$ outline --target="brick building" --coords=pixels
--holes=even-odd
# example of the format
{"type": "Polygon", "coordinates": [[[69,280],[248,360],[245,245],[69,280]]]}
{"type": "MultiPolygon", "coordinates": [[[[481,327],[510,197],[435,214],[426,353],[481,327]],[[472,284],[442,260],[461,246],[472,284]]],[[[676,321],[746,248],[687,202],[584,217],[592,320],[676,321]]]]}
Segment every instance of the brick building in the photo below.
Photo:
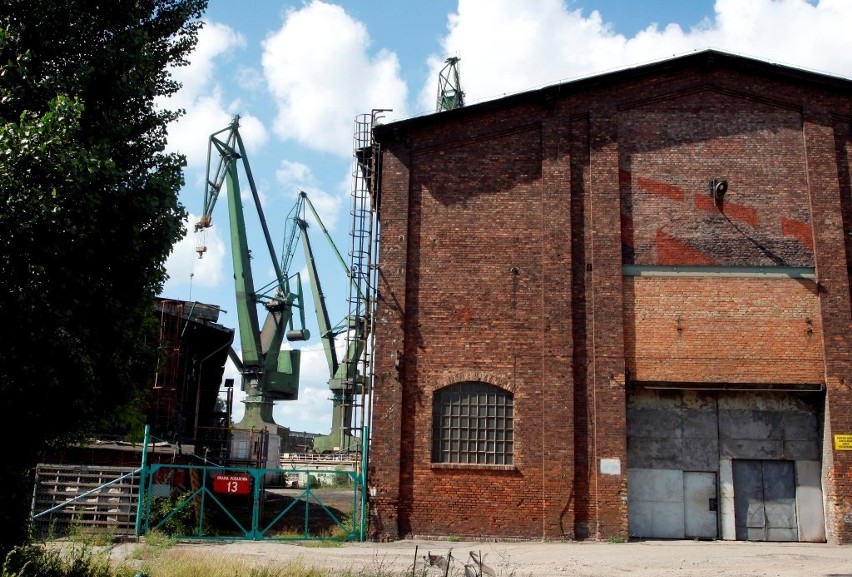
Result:
{"type": "Polygon", "coordinates": [[[376,198],[381,232],[370,470],[371,530],[375,539],[455,535],[462,538],[604,539],[612,537],[687,538],[852,542],[852,360],[849,340],[852,195],[852,81],[712,51],[706,51],[374,128],[381,162],[376,198]]]}

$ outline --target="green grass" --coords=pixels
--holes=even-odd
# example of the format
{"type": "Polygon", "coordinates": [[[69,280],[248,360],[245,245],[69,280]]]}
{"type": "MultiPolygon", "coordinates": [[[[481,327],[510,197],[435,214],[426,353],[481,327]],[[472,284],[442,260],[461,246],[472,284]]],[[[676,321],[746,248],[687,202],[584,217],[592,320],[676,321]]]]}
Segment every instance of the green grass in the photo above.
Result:
{"type": "MultiPolygon", "coordinates": [[[[120,562],[110,562],[109,547],[84,545],[70,541],[61,545],[40,543],[15,549],[7,557],[0,570],[0,577],[133,577],[139,575],[150,577],[196,577],[200,575],[207,577],[403,577],[404,573],[394,573],[378,565],[358,570],[337,570],[310,566],[298,560],[278,563],[261,563],[250,558],[228,558],[201,554],[171,546],[176,542],[167,536],[149,535],[145,542],[136,546],[132,555],[120,562]]],[[[306,542],[306,546],[339,546],[343,543],[334,541],[306,542]]]]}
{"type": "Polygon", "coordinates": [[[174,538],[164,533],[157,531],[151,531],[145,538],[145,543],[134,548],[133,553],[128,557],[132,560],[141,561],[158,557],[165,551],[174,546],[178,541],[174,538]]]}
{"type": "Polygon", "coordinates": [[[41,544],[33,544],[16,548],[9,552],[4,561],[0,573],[4,577],[121,577],[123,573],[115,573],[106,556],[96,552],[90,547],[73,543],[64,549],[49,548],[41,544]]]}
{"type": "Polygon", "coordinates": [[[344,546],[344,542],[339,540],[325,540],[305,541],[301,546],[312,548],[336,548],[344,546]]]}

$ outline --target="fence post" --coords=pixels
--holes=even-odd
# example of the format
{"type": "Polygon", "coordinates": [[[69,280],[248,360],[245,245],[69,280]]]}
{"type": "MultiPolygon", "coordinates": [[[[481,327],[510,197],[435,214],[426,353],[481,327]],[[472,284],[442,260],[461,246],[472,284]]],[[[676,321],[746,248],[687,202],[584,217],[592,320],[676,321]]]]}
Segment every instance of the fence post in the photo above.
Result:
{"type": "Polygon", "coordinates": [[[140,473],[139,488],[135,528],[135,535],[138,539],[141,529],[142,512],[144,500],[147,471],[147,450],[149,439],[149,425],[146,423],[144,431],[144,437],[140,473]]]}

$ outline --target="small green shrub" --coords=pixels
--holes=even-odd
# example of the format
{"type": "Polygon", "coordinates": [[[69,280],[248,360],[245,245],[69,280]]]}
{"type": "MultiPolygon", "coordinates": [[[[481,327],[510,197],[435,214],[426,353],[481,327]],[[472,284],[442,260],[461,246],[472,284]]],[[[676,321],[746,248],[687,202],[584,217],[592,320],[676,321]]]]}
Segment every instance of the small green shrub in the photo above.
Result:
{"type": "Polygon", "coordinates": [[[93,527],[82,524],[73,524],[70,528],[68,537],[70,541],[84,545],[93,546],[104,546],[113,542],[115,538],[115,531],[101,527],[93,527]]]}
{"type": "Polygon", "coordinates": [[[74,546],[60,550],[47,548],[44,544],[30,544],[11,550],[5,558],[2,568],[1,577],[114,577],[114,572],[106,556],[95,554],[89,547],[74,546]]]}
{"type": "Polygon", "coordinates": [[[352,479],[349,473],[343,470],[337,469],[333,475],[331,483],[331,487],[336,488],[350,487],[352,483],[352,479]]]}
{"type": "Polygon", "coordinates": [[[194,504],[189,500],[189,492],[171,497],[163,497],[154,499],[151,509],[150,527],[154,527],[168,535],[186,535],[192,533],[194,524],[194,504]]]}

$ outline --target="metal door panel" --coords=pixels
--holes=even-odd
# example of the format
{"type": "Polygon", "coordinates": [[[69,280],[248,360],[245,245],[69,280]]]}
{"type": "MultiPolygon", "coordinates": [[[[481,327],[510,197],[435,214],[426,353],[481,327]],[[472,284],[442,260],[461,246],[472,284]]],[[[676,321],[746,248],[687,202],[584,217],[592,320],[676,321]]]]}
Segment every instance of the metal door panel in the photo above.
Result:
{"type": "Polygon", "coordinates": [[[684,511],[682,502],[659,502],[654,504],[651,520],[652,536],[656,538],[684,539],[684,511]]]}
{"type": "Polygon", "coordinates": [[[738,460],[734,459],[732,465],[734,492],[736,540],[763,540],[764,519],[762,489],[762,472],[759,461],[745,460],[738,460]],[[755,537],[759,533],[759,539],[755,537]]]}
{"type": "Polygon", "coordinates": [[[674,470],[637,469],[628,469],[628,531],[633,536],[651,538],[684,538],[683,472],[674,470]]]}
{"type": "Polygon", "coordinates": [[[821,482],[821,463],[817,461],[796,461],[796,503],[797,527],[800,542],[826,542],[825,523],[821,482]]]}
{"type": "Polygon", "coordinates": [[[640,501],[633,499],[628,501],[628,531],[630,536],[635,537],[646,537],[652,535],[652,520],[653,516],[652,505],[649,501],[640,501]]]}
{"type": "Polygon", "coordinates": [[[798,540],[796,528],[777,528],[769,527],[766,532],[766,541],[779,542],[795,542],[798,540]]]}
{"type": "Polygon", "coordinates": [[[683,475],[681,471],[675,470],[648,469],[630,468],[628,472],[628,492],[630,501],[668,502],[683,502],[683,475]]]}
{"type": "Polygon", "coordinates": [[[765,507],[760,493],[755,493],[750,497],[756,500],[748,503],[746,522],[746,526],[750,528],[763,528],[766,524],[766,516],[765,507]]]}
{"type": "Polygon", "coordinates": [[[796,528],[795,500],[785,500],[783,502],[765,503],[764,507],[767,523],[767,527],[774,528],[796,528]]]}
{"type": "Polygon", "coordinates": [[[762,461],[764,492],[764,502],[766,515],[767,541],[798,541],[795,505],[795,469],[793,461],[762,461]]]}
{"type": "Polygon", "coordinates": [[[685,537],[690,538],[716,538],[718,534],[716,475],[711,472],[684,472],[684,509],[685,537]]]}
{"type": "Polygon", "coordinates": [[[631,500],[628,505],[628,528],[630,536],[646,538],[683,538],[683,506],[681,502],[673,503],[631,500]]]}
{"type": "Polygon", "coordinates": [[[794,462],[790,461],[733,460],[733,469],[735,509],[736,538],[740,540],[779,541],[797,541],[798,537],[795,501],[796,497],[794,462]]]}

